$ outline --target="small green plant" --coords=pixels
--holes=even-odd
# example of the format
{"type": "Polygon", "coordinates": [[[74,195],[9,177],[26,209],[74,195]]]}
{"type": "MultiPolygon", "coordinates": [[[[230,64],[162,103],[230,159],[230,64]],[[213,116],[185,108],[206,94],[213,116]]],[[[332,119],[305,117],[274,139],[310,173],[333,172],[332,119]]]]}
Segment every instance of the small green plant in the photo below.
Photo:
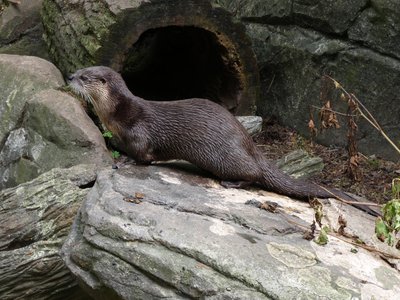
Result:
{"type": "Polygon", "coordinates": [[[104,138],[111,139],[113,136],[112,132],[110,131],[106,131],[102,134],[104,138]]]}
{"type": "MultiPolygon", "coordinates": [[[[102,136],[106,139],[106,143],[109,144],[108,142],[112,137],[113,139],[113,133],[110,131],[106,131],[104,132],[103,132],[102,136]]],[[[118,159],[121,155],[118,151],[114,150],[112,150],[111,153],[112,158],[114,159],[118,159]]]]}
{"type": "Polygon", "coordinates": [[[385,204],[382,209],[382,217],[377,218],[376,222],[375,231],[377,238],[391,246],[396,245],[396,249],[400,249],[400,239],[398,235],[400,231],[400,178],[395,178],[392,182],[392,195],[393,199],[385,204]]]}
{"type": "Polygon", "coordinates": [[[111,155],[113,159],[118,159],[120,157],[120,153],[117,151],[115,150],[111,152],[111,155]]]}
{"type": "Polygon", "coordinates": [[[322,246],[327,244],[329,240],[328,237],[328,233],[330,232],[330,228],[328,226],[324,225],[321,229],[319,234],[317,238],[313,240],[317,243],[317,244],[322,246]]]}

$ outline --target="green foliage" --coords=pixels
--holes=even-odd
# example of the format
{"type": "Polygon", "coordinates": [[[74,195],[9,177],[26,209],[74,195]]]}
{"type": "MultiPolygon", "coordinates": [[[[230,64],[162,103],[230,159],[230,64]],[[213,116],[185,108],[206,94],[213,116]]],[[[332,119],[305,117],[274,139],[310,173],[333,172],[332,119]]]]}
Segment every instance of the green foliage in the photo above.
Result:
{"type": "Polygon", "coordinates": [[[328,237],[328,233],[330,232],[330,228],[327,226],[323,226],[320,231],[319,235],[318,236],[314,241],[319,245],[325,245],[327,244],[329,240],[328,237]]]}
{"type": "Polygon", "coordinates": [[[375,227],[375,231],[377,238],[383,242],[386,242],[388,245],[393,246],[398,238],[397,239],[397,235],[400,231],[400,178],[397,178],[392,181],[392,195],[393,199],[384,205],[382,209],[382,217],[377,218],[375,227]]]}
{"type": "Polygon", "coordinates": [[[114,151],[111,152],[111,155],[113,159],[116,159],[120,157],[120,153],[119,152],[114,150],[114,151]]]}
{"type": "MultiPolygon", "coordinates": [[[[101,135],[107,140],[112,139],[113,135],[111,131],[106,131],[101,135]]],[[[118,159],[120,157],[120,153],[118,151],[114,150],[111,153],[112,158],[114,159],[118,159]]],[[[107,144],[109,143],[107,142],[106,142],[107,144]]]]}
{"type": "Polygon", "coordinates": [[[111,131],[106,131],[102,134],[104,138],[106,138],[110,139],[114,136],[113,135],[111,131]]]}

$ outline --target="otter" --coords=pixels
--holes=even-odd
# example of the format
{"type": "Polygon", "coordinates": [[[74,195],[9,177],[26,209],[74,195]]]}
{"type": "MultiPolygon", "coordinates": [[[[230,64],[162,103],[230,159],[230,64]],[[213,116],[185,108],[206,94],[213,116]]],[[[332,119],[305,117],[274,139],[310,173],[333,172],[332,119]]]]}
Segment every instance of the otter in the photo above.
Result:
{"type": "Polygon", "coordinates": [[[226,187],[242,187],[252,184],[258,184],[267,190],[303,200],[308,200],[314,197],[325,198],[339,197],[348,200],[355,200],[340,190],[324,188],[314,183],[303,180],[295,179],[284,173],[265,158],[243,126],[228,110],[210,100],[197,98],[172,101],[149,101],[136,96],[130,92],[120,74],[105,66],[95,66],[82,69],[69,76],[69,84],[75,93],[81,96],[92,104],[100,120],[117,138],[122,146],[122,150],[139,164],[149,164],[154,161],[164,161],[174,159],[180,159],[185,160],[211,173],[222,180],[221,184],[226,187]]]}

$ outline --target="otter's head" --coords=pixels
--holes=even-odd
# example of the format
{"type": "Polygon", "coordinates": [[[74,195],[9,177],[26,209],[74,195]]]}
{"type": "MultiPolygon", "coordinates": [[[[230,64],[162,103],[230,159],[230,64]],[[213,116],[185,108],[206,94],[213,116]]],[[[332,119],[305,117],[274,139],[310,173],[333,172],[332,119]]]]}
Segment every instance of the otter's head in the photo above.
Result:
{"type": "Polygon", "coordinates": [[[111,93],[117,87],[126,86],[121,76],[116,72],[109,67],[101,66],[95,66],[78,70],[73,74],[68,77],[69,84],[75,93],[81,96],[86,100],[94,104],[97,102],[103,101],[104,98],[110,98],[111,93]]]}
{"type": "Polygon", "coordinates": [[[129,92],[122,77],[116,72],[109,67],[101,66],[95,66],[78,70],[78,71],[68,77],[69,85],[75,93],[82,97],[87,101],[93,104],[94,108],[100,119],[107,116],[107,114],[114,111],[116,104],[116,100],[119,94],[129,92]]]}

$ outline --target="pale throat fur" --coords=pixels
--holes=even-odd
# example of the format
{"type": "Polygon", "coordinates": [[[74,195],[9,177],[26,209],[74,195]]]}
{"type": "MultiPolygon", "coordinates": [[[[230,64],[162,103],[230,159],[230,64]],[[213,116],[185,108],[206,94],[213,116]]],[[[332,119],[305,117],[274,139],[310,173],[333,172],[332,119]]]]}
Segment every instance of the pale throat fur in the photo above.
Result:
{"type": "Polygon", "coordinates": [[[118,133],[121,131],[121,125],[115,120],[110,119],[109,114],[105,112],[111,112],[117,110],[116,104],[112,96],[112,89],[108,86],[108,82],[101,82],[93,77],[89,82],[84,82],[79,76],[75,76],[71,83],[72,88],[88,102],[92,104],[96,113],[100,120],[105,126],[107,129],[120,138],[118,133]]]}

